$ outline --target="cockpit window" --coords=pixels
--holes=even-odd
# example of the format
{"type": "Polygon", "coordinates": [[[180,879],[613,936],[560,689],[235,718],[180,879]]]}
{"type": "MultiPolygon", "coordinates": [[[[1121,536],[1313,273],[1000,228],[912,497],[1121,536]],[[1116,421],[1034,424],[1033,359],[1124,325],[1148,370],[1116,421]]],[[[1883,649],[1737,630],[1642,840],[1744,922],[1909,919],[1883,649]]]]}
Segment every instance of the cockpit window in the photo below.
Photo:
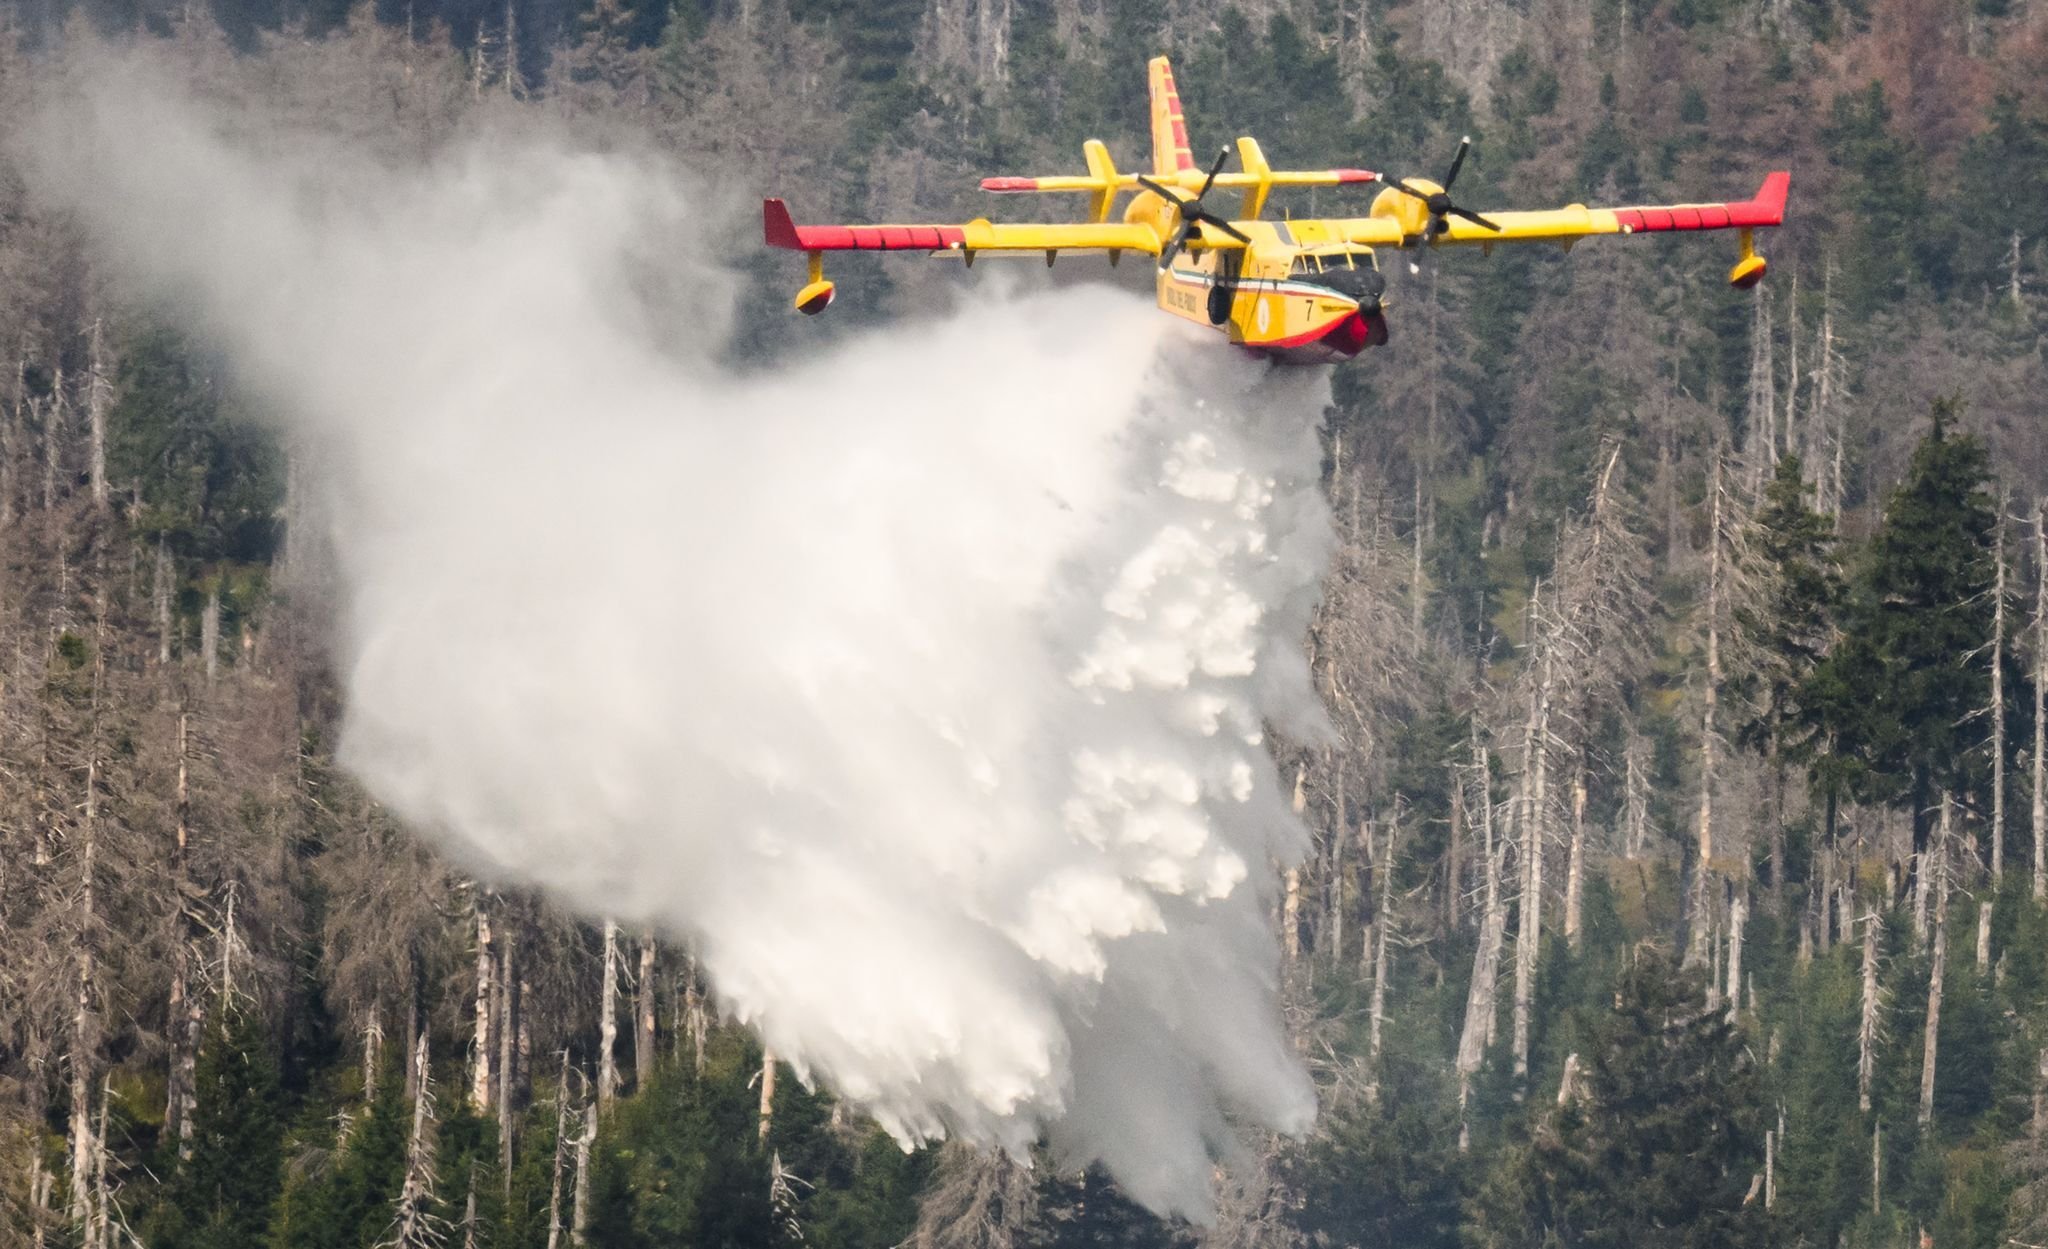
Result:
{"type": "Polygon", "coordinates": [[[1376,257],[1370,249],[1335,248],[1313,253],[1304,253],[1297,255],[1291,267],[1291,272],[1298,275],[1317,275],[1325,273],[1377,269],[1376,257]]]}

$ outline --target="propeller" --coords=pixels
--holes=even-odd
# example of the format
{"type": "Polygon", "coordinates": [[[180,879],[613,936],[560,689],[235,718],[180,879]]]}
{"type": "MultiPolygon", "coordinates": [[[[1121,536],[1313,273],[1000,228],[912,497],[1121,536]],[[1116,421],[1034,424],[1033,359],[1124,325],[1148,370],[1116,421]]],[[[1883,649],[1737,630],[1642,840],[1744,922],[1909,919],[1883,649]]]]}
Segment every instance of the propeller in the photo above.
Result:
{"type": "Polygon", "coordinates": [[[1443,180],[1439,192],[1426,192],[1410,185],[1400,178],[1379,177],[1380,181],[1424,203],[1430,213],[1424,232],[1424,241],[1431,243],[1449,228],[1447,218],[1452,215],[1468,220],[1490,231],[1500,232],[1499,225],[1452,202],[1449,192],[1465,161],[1471,142],[1468,135],[1461,140],[1454,158],[1443,180]]]}
{"type": "Polygon", "coordinates": [[[1142,175],[1136,176],[1136,183],[1161,198],[1175,205],[1181,219],[1181,224],[1166,248],[1161,253],[1158,264],[1161,269],[1169,267],[1173,259],[1184,247],[1192,231],[1199,226],[1209,226],[1249,246],[1251,239],[1225,219],[1208,212],[1202,207],[1202,201],[1229,158],[1230,149],[1226,146],[1213,164],[1199,191],[1192,198],[1182,199],[1180,192],[1168,188],[1142,175]]]}

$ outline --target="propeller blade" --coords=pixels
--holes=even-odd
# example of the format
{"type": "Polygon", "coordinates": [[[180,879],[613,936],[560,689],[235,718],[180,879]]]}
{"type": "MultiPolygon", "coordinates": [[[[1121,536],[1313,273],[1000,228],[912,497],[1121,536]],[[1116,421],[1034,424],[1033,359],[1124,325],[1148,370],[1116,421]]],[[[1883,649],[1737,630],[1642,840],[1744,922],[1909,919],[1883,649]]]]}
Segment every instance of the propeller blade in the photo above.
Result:
{"type": "Polygon", "coordinates": [[[1453,206],[1446,211],[1481,226],[1486,229],[1497,233],[1501,231],[1502,227],[1495,223],[1476,213],[1458,206],[1453,206]]]}
{"type": "Polygon", "coordinates": [[[1461,140],[1453,161],[1442,183],[1444,190],[1448,191],[1456,179],[1466,158],[1471,142],[1469,136],[1464,136],[1461,140]]]}
{"type": "Polygon", "coordinates": [[[1176,255],[1182,250],[1195,222],[1191,220],[1184,220],[1162,254],[1157,266],[1161,269],[1169,268],[1176,255]]]}
{"type": "Polygon", "coordinates": [[[1230,149],[1226,146],[1220,151],[1219,155],[1213,164],[1200,190],[1195,197],[1197,203],[1206,195],[1228,159],[1230,154],[1230,149]]]}
{"type": "Polygon", "coordinates": [[[1135,182],[1142,187],[1177,207],[1183,202],[1175,192],[1170,191],[1165,187],[1142,175],[1136,175],[1135,182]]]}
{"type": "Polygon", "coordinates": [[[1225,220],[1203,213],[1204,223],[1211,226],[1245,244],[1249,245],[1252,241],[1250,237],[1225,220]]]}
{"type": "Polygon", "coordinates": [[[1427,203],[1430,198],[1428,194],[1420,191],[1408,185],[1404,180],[1397,178],[1391,180],[1382,178],[1382,182],[1414,198],[1427,203]]]}

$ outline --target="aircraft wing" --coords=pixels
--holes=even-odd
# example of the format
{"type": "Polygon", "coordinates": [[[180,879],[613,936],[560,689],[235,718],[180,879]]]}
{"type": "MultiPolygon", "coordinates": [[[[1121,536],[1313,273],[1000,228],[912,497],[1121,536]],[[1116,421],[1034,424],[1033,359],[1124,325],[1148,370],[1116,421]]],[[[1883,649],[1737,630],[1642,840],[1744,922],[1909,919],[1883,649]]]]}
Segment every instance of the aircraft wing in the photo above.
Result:
{"type": "Polygon", "coordinates": [[[997,224],[978,219],[959,225],[795,225],[783,200],[764,200],[764,237],[769,246],[808,252],[847,250],[870,251],[909,250],[940,254],[955,253],[970,257],[976,253],[1052,254],[1061,251],[1139,252],[1157,256],[1162,245],[1158,233],[1148,226],[1118,223],[997,224]]]}
{"type": "MultiPolygon", "coordinates": [[[[1748,201],[1616,208],[1589,208],[1583,205],[1539,211],[1486,211],[1479,214],[1501,228],[1496,232],[1462,217],[1448,217],[1436,243],[1492,245],[1525,242],[1570,242],[1585,236],[1618,234],[1773,227],[1782,224],[1789,188],[1789,173],[1781,171],[1768,174],[1755,196],[1748,201]]],[[[1376,215],[1368,218],[1330,220],[1327,224],[1331,234],[1349,242],[1369,245],[1402,246],[1420,242],[1420,230],[1410,233],[1400,218],[1376,215]]]]}

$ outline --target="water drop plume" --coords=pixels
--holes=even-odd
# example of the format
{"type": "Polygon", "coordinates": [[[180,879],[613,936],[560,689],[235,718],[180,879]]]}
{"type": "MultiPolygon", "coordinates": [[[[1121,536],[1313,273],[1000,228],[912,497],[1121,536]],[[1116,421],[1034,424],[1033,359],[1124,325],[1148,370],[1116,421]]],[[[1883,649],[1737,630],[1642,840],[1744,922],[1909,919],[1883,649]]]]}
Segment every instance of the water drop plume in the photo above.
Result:
{"type": "Polygon", "coordinates": [[[1043,1133],[1067,1161],[1101,1160],[1146,1205],[1201,1217],[1233,1124],[1300,1132],[1314,1100],[1276,1009],[1275,871],[1305,847],[1263,740],[1269,726],[1310,737],[1322,726],[1302,645],[1328,540],[1316,434],[1327,383],[1237,357],[1128,292],[1097,286],[1009,295],[982,270],[960,306],[746,371],[719,362],[736,281],[705,257],[721,194],[648,158],[597,154],[502,123],[394,165],[322,133],[207,102],[134,56],[105,57],[43,93],[28,163],[38,192],[85,223],[100,262],[207,334],[293,442],[332,569],[334,660],[348,699],[338,754],[381,800],[480,877],[534,885],[585,914],[654,925],[693,944],[721,1002],[799,1070],[856,1100],[906,1143],[948,1133],[1021,1152],[1043,1133]]]}

